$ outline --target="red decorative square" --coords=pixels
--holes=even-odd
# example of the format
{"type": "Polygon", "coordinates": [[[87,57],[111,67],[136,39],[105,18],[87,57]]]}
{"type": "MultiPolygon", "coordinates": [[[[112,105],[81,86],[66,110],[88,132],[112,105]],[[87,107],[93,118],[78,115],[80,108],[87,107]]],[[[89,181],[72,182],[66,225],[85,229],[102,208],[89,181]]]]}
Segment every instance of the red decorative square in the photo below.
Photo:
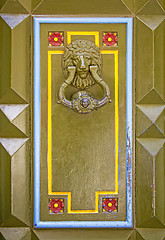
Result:
{"type": "Polygon", "coordinates": [[[48,32],[48,38],[49,46],[63,46],[64,44],[64,33],[62,32],[48,32]]]}
{"type": "Polygon", "coordinates": [[[104,32],[103,35],[103,46],[118,46],[118,37],[117,32],[104,32]]]}
{"type": "Polygon", "coordinates": [[[102,201],[103,212],[109,212],[109,213],[113,212],[117,212],[118,210],[118,199],[116,198],[103,198],[102,201]]]}
{"type": "Polygon", "coordinates": [[[63,213],[64,207],[64,199],[50,199],[49,202],[49,206],[48,204],[49,209],[49,213],[55,213],[55,214],[59,213],[63,213]]]}

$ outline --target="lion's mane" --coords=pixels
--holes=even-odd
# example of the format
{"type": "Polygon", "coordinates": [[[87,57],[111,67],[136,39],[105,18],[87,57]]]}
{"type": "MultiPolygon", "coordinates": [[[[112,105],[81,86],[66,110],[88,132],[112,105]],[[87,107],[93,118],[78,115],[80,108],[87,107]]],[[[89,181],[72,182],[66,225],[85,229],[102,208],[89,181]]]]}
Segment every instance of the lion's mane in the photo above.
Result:
{"type": "MultiPolygon", "coordinates": [[[[62,58],[62,67],[65,78],[67,79],[69,74],[68,70],[68,66],[74,66],[72,59],[75,54],[76,56],[76,53],[86,53],[90,55],[91,59],[91,65],[95,65],[98,66],[98,75],[102,74],[101,73],[102,63],[102,59],[100,51],[98,47],[92,42],[88,40],[74,40],[76,41],[72,41],[66,48],[64,54],[62,58]]],[[[79,88],[84,89],[89,87],[95,84],[95,82],[90,73],[86,79],[81,79],[76,73],[75,78],[72,83],[73,86],[79,88]]]]}

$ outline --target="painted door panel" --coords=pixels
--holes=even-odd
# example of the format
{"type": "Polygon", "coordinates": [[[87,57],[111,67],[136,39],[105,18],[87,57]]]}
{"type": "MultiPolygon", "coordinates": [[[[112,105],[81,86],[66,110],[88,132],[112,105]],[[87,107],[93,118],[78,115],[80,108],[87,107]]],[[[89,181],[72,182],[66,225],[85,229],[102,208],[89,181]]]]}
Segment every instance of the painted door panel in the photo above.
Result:
{"type": "MultiPolygon", "coordinates": [[[[35,177],[35,191],[39,193],[41,198],[34,198],[36,208],[34,209],[35,227],[70,227],[89,227],[94,226],[110,227],[107,223],[113,226],[120,226],[120,220],[123,227],[125,222],[126,226],[131,225],[131,219],[127,216],[132,215],[132,196],[129,196],[131,190],[131,161],[126,160],[131,153],[131,144],[128,148],[127,143],[131,130],[129,123],[132,119],[131,115],[132,109],[132,98],[131,93],[132,77],[131,72],[132,56],[131,37],[132,27],[131,25],[132,19],[116,18],[99,19],[99,18],[66,19],[52,18],[47,19],[36,18],[35,21],[34,35],[40,27],[40,38],[35,37],[35,47],[34,52],[36,57],[35,61],[34,76],[34,101],[36,101],[38,106],[34,110],[34,128],[38,127],[38,113],[41,117],[41,124],[40,129],[34,137],[34,143],[37,144],[41,138],[42,147],[39,152],[37,145],[34,150],[34,159],[36,168],[35,177]],[[59,100],[58,93],[61,85],[64,80],[61,63],[64,51],[68,44],[76,39],[81,40],[91,40],[99,47],[102,57],[102,76],[103,80],[111,90],[111,94],[112,102],[98,110],[85,114],[79,114],[59,104],[59,100]],[[117,44],[108,46],[104,46],[103,38],[106,34],[117,35],[117,44]],[[48,41],[50,36],[62,34],[63,38],[61,46],[55,46],[48,41]],[[50,207],[55,201],[58,209],[59,201],[63,202],[63,209],[57,213],[54,208],[50,207]],[[110,201],[114,202],[114,209],[109,208],[103,207],[104,201],[110,201]],[[42,180],[40,188],[38,187],[39,181],[36,176],[36,172],[40,172],[40,176],[42,180]],[[39,201],[41,205],[40,212],[41,210],[40,220],[38,217],[39,201]],[[35,86],[41,81],[41,90],[35,86]],[[38,66],[41,66],[40,75],[40,81],[39,76],[38,66]],[[38,92],[41,92],[41,97],[38,99],[38,92]],[[126,73],[130,67],[130,75],[126,73]],[[126,107],[126,102],[130,105],[126,107]],[[126,212],[130,208],[130,213],[126,212]],[[41,105],[41,114],[39,113],[41,105]],[[126,109],[129,114],[126,115],[126,109]],[[70,24],[66,21],[73,22],[70,24]],[[125,40],[129,37],[129,41],[125,40]],[[47,198],[44,197],[48,194],[47,198]]],[[[102,95],[102,90],[96,83],[94,87],[90,87],[88,91],[92,93],[98,100],[102,95]]],[[[68,88],[66,91],[67,98],[70,99],[72,94],[77,91],[76,86],[68,88]]]]}

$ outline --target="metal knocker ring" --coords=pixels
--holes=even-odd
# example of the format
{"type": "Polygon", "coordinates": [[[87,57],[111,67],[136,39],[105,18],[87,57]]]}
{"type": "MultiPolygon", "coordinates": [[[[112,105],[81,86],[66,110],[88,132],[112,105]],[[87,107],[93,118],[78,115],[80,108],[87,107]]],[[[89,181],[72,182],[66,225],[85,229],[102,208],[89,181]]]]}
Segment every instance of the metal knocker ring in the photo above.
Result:
{"type": "Polygon", "coordinates": [[[109,86],[98,76],[101,74],[102,62],[101,54],[99,49],[93,42],[86,40],[75,40],[68,45],[64,53],[62,60],[62,67],[64,75],[66,79],[62,85],[59,90],[59,102],[65,106],[72,109],[77,112],[81,114],[89,113],[94,110],[96,110],[101,107],[105,105],[106,103],[111,102],[109,86]],[[104,95],[102,99],[98,101],[89,91],[85,90],[95,84],[99,84],[103,91],[104,95]],[[77,92],[72,95],[70,100],[66,99],[65,91],[69,84],[79,89],[77,92]]]}

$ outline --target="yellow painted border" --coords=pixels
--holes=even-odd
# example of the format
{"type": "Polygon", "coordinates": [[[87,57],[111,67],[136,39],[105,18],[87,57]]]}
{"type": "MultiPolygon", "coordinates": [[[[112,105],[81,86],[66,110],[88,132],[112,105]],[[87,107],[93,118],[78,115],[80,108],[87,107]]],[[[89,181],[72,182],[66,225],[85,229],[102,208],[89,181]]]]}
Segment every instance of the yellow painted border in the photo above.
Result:
{"type": "Polygon", "coordinates": [[[101,54],[114,54],[115,70],[115,193],[113,194],[118,194],[118,149],[119,151],[118,146],[119,130],[119,117],[118,100],[118,50],[110,51],[112,50],[100,50],[101,54]]]}
{"type": "Polygon", "coordinates": [[[52,192],[52,155],[51,157],[52,149],[52,134],[51,113],[51,63],[51,55],[54,54],[63,54],[63,51],[48,51],[48,194],[51,195],[64,195],[68,196],[68,213],[98,213],[99,211],[99,195],[103,195],[118,194],[118,126],[119,122],[118,111],[118,51],[116,50],[113,51],[109,50],[104,50],[100,52],[102,53],[100,54],[114,54],[115,62],[115,114],[115,191],[99,191],[95,192],[95,210],[71,210],[71,192],[52,192]]]}
{"type": "Polygon", "coordinates": [[[99,32],[95,32],[89,31],[90,32],[86,31],[68,31],[67,34],[67,45],[71,43],[71,36],[74,35],[82,35],[80,36],[84,35],[88,35],[86,36],[93,35],[95,36],[95,42],[96,46],[100,47],[99,46],[99,32]]]}
{"type": "MultiPolygon", "coordinates": [[[[119,121],[118,108],[118,50],[101,50],[101,54],[114,54],[115,78],[115,191],[99,191],[95,192],[95,209],[93,210],[71,210],[71,192],[52,192],[52,155],[51,157],[52,149],[52,133],[51,112],[52,105],[51,101],[51,55],[54,54],[63,54],[63,51],[48,51],[48,195],[66,195],[68,198],[68,213],[98,213],[99,211],[99,195],[103,195],[118,194],[118,130],[119,121]]],[[[69,32],[67,33],[68,45],[71,41],[71,35],[95,35],[95,43],[99,48],[99,33],[97,32],[69,32]]]]}

